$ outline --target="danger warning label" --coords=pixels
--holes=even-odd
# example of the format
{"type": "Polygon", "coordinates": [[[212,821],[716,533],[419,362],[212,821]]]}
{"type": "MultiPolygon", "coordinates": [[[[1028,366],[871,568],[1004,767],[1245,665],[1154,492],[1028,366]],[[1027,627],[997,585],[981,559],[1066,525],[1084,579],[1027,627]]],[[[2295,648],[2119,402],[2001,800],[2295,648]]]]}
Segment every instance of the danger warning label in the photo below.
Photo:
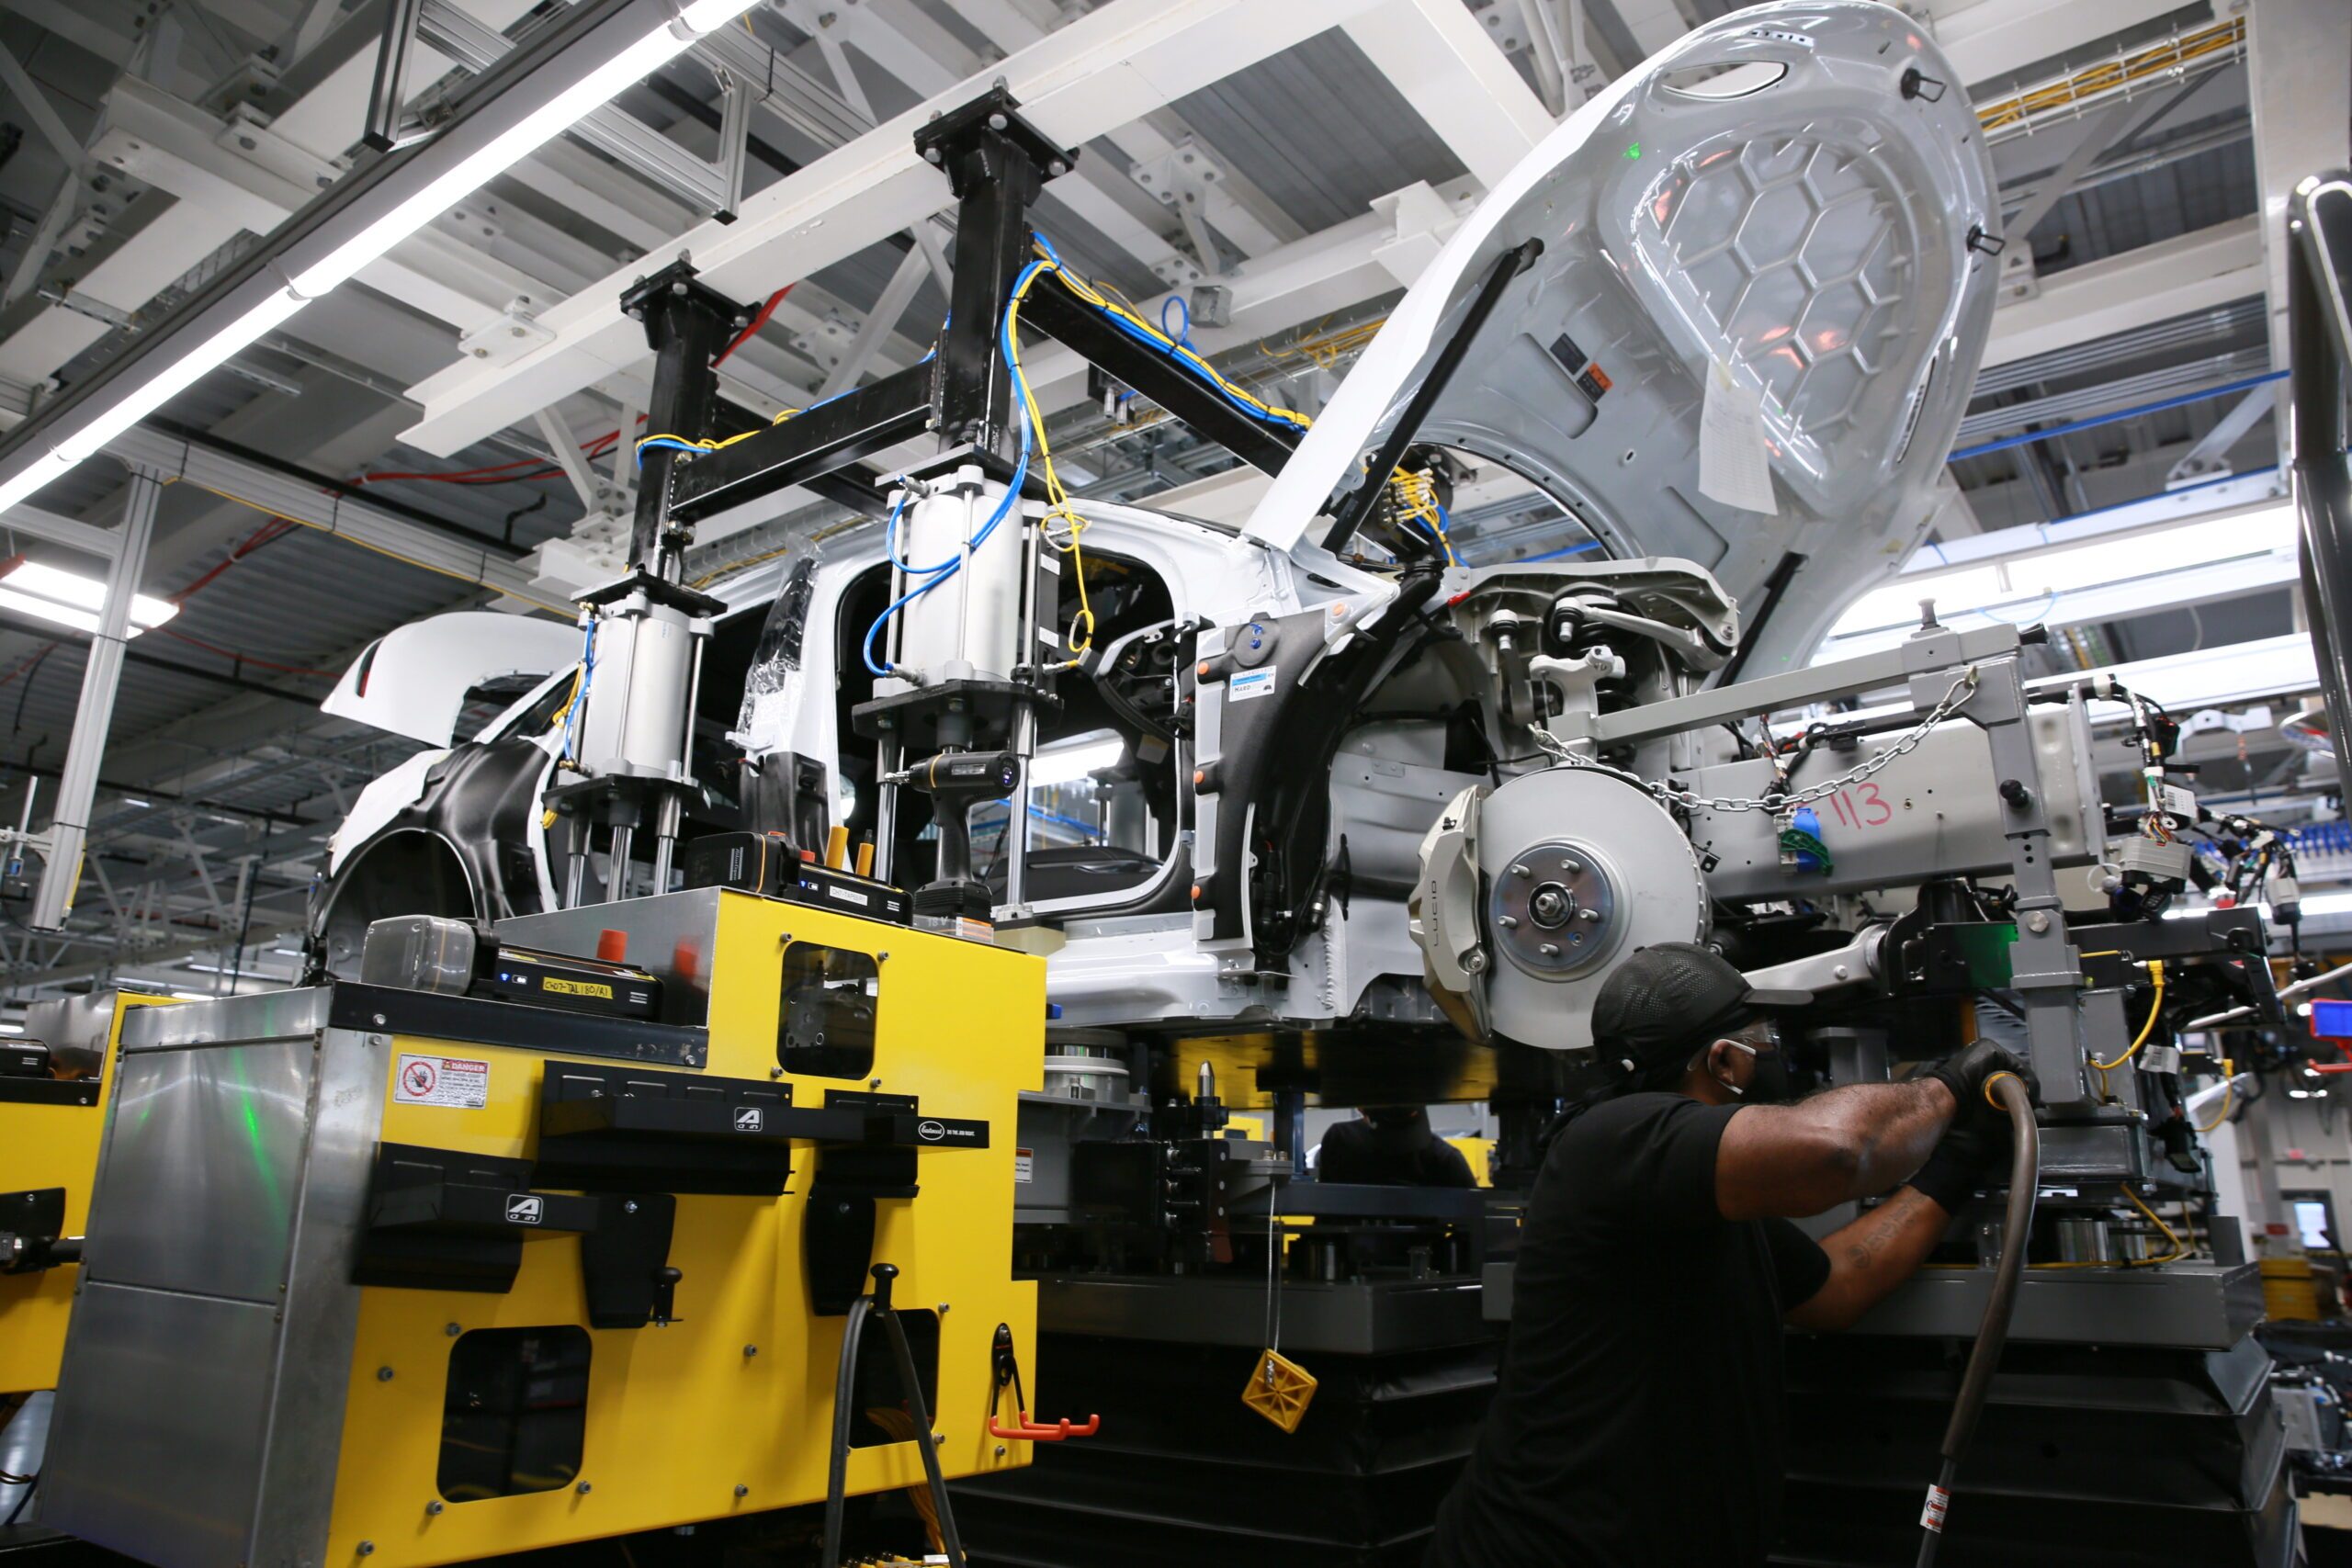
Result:
{"type": "Polygon", "coordinates": [[[399,1057],[393,1089],[394,1102],[474,1110],[486,1107],[490,1065],[486,1060],[454,1058],[404,1053],[399,1057]]]}

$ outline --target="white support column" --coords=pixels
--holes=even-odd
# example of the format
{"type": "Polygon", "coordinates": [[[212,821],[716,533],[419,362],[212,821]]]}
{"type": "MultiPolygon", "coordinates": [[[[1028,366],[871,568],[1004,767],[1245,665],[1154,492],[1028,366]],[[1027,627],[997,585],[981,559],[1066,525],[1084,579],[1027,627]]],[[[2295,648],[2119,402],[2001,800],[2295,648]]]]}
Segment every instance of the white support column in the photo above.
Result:
{"type": "Polygon", "coordinates": [[[132,469],[118,549],[109,571],[98,628],[90,644],[74,725],[48,835],[48,850],[28,924],[37,931],[61,931],[70,917],[82,868],[83,850],[120,676],[132,599],[143,570],[162,485],[153,474],[142,468],[132,469]]]}

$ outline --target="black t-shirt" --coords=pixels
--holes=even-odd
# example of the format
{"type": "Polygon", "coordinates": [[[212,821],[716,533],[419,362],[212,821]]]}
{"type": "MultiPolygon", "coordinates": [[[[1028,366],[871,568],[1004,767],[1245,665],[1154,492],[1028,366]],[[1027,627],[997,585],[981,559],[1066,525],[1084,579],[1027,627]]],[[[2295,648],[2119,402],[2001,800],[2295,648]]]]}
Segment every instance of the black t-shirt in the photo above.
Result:
{"type": "Polygon", "coordinates": [[[1497,1395],[1470,1465],[1442,1508],[1428,1562],[1431,1568],[1748,1568],[1761,1563],[1777,1530],[1784,1447],[1782,1314],[1818,1292],[1831,1267],[1822,1248],[1787,1221],[1726,1222],[1715,1205],[1715,1158],[1724,1128],[1739,1107],[1708,1107],[1677,1093],[1634,1093],[1598,1105],[1574,1120],[1549,1149],[1530,1201],[1518,1255],[1510,1333],[1497,1395]]]}
{"type": "Polygon", "coordinates": [[[1327,1131],[1319,1145],[1317,1166],[1317,1179],[1327,1182],[1464,1188],[1476,1186],[1476,1178],[1462,1152],[1436,1137],[1425,1115],[1402,1123],[1383,1126],[1360,1119],[1336,1123],[1327,1131]]]}

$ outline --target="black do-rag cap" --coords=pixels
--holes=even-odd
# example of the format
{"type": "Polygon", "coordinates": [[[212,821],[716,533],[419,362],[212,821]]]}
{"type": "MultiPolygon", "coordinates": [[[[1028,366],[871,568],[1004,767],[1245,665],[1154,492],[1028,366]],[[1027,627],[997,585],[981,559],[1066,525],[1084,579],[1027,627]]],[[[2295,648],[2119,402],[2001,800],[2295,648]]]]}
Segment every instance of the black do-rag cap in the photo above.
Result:
{"type": "Polygon", "coordinates": [[[1739,1028],[1756,1011],[1804,1006],[1813,1000],[1810,991],[1762,990],[1752,987],[1739,970],[1710,948],[1689,942],[1666,942],[1640,949],[1616,968],[1603,983],[1596,998],[1591,1021],[1595,1043],[1604,1063],[1641,1077],[1672,1062],[1678,1066],[1709,1036],[1739,1028]]]}

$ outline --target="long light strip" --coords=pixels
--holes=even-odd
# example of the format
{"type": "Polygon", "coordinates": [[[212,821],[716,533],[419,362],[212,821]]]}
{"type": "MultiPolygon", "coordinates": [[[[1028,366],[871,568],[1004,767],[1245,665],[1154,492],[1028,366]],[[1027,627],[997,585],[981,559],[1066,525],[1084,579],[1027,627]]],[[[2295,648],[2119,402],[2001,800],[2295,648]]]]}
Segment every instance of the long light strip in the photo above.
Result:
{"type": "Polygon", "coordinates": [[[2233,558],[2294,548],[2297,526],[2294,508],[2281,505],[1973,564],[1911,571],[1858,599],[1840,617],[1825,647],[1825,657],[1838,657],[1842,639],[1917,626],[1921,599],[1935,598],[1939,617],[1949,622],[1965,615],[2030,621],[2042,603],[2064,593],[2217,564],[2233,558]]]}
{"type": "Polygon", "coordinates": [[[459,201],[690,46],[696,39],[748,10],[757,0],[695,0],[672,22],[663,23],[311,265],[253,309],[161,367],[140,384],[120,393],[85,426],[64,438],[14,479],[0,483],[0,511],[24,502],[210,371],[383,255],[459,201]]]}

